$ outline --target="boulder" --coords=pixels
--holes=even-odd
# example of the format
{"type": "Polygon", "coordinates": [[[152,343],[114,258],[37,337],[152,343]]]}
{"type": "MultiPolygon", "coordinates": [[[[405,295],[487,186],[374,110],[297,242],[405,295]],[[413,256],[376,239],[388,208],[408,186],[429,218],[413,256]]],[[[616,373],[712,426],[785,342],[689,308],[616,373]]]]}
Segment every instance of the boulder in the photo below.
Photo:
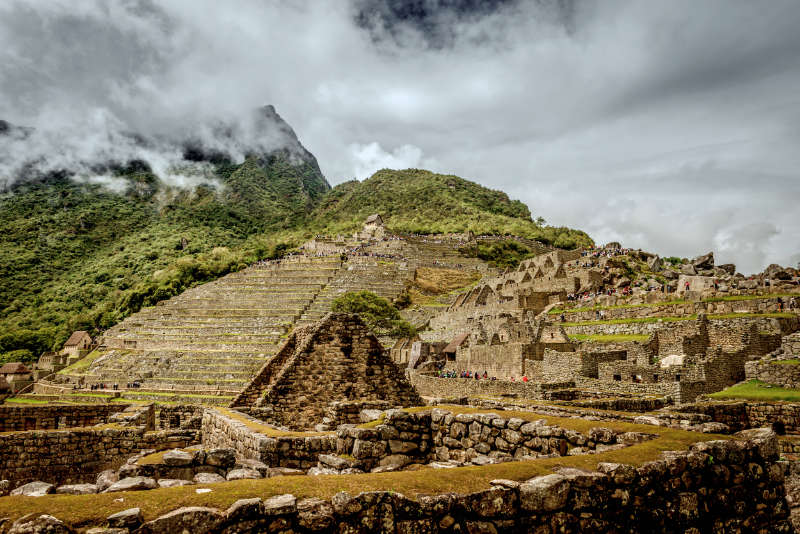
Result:
{"type": "Polygon", "coordinates": [[[7,534],[71,534],[75,531],[62,521],[50,515],[43,514],[34,518],[34,513],[21,518],[14,523],[7,534]]]}
{"type": "Polygon", "coordinates": [[[242,459],[237,461],[235,468],[244,468],[256,470],[260,473],[262,477],[267,477],[269,470],[269,466],[262,462],[258,460],[252,459],[242,459]]]}
{"type": "Polygon", "coordinates": [[[648,257],[647,264],[649,268],[652,272],[660,272],[664,269],[664,265],[663,260],[658,256],[656,255],[649,258],[648,257]]]}
{"type": "Polygon", "coordinates": [[[184,451],[178,449],[174,449],[165,453],[163,456],[163,463],[168,466],[191,466],[197,453],[184,451]]]}
{"type": "Polygon", "coordinates": [[[143,534],[168,534],[186,532],[190,533],[211,532],[216,531],[226,517],[219,510],[205,507],[183,507],[161,516],[142,525],[136,533],[143,534]]]}
{"type": "Polygon", "coordinates": [[[94,494],[98,493],[98,487],[94,484],[76,484],[72,485],[63,485],[56,488],[55,493],[60,494],[79,495],[94,494]]]}
{"type": "Polygon", "coordinates": [[[268,516],[291,514],[296,511],[296,499],[294,495],[288,494],[284,494],[268,498],[263,504],[264,514],[268,516]]]}
{"type": "Polygon", "coordinates": [[[40,481],[34,481],[14,489],[10,494],[13,496],[17,496],[40,497],[54,492],[55,485],[40,481]]]}
{"type": "Polygon", "coordinates": [[[366,423],[380,419],[381,415],[383,414],[383,410],[371,409],[364,409],[359,412],[359,418],[362,423],[366,423]]]}
{"type": "Polygon", "coordinates": [[[231,480],[254,479],[258,479],[263,478],[261,474],[255,469],[244,468],[238,468],[230,471],[227,475],[226,479],[230,481],[231,480]]]}
{"type": "Polygon", "coordinates": [[[227,479],[216,473],[198,473],[193,477],[193,481],[197,484],[209,484],[223,482],[227,479]]]}
{"type": "Polygon", "coordinates": [[[735,264],[731,264],[729,263],[727,264],[723,264],[715,266],[719,269],[720,269],[729,275],[733,276],[736,272],[736,268],[735,264]]]}
{"type": "Polygon", "coordinates": [[[706,254],[696,258],[691,262],[693,266],[697,269],[714,269],[714,256],[712,251],[706,254]]]}
{"type": "Polygon", "coordinates": [[[117,528],[136,529],[143,521],[143,516],[140,508],[130,508],[114,514],[108,517],[106,521],[107,526],[111,528],[117,528]]]}
{"type": "Polygon", "coordinates": [[[231,449],[225,448],[215,448],[206,452],[205,464],[225,468],[230,468],[234,466],[236,462],[235,452],[231,449]]]}
{"type": "Polygon", "coordinates": [[[305,475],[304,471],[299,469],[284,467],[270,467],[268,471],[268,477],[283,476],[288,476],[305,475]]]}
{"type": "Polygon", "coordinates": [[[153,478],[145,477],[127,477],[113,484],[103,492],[108,493],[127,491],[147,490],[154,489],[159,486],[153,478]]]}
{"type": "Polygon", "coordinates": [[[334,523],[334,513],[333,506],[327,501],[317,498],[307,498],[295,504],[298,512],[297,519],[298,525],[302,528],[311,531],[324,531],[330,529],[334,523]]]}
{"type": "Polygon", "coordinates": [[[6,480],[0,480],[0,497],[7,495],[10,490],[10,481],[6,480]]]}
{"type": "Polygon", "coordinates": [[[113,470],[107,470],[100,473],[97,478],[96,483],[97,488],[98,486],[98,492],[102,492],[113,484],[119,481],[119,476],[117,472],[113,470]]]}
{"type": "Polygon", "coordinates": [[[328,454],[320,454],[318,458],[319,459],[319,463],[318,467],[323,468],[330,468],[338,470],[342,470],[351,467],[351,465],[349,461],[339,456],[328,454]]]}
{"type": "Polygon", "coordinates": [[[685,275],[691,276],[695,276],[697,275],[697,271],[693,265],[689,264],[684,264],[686,265],[681,265],[680,270],[681,273],[685,275]]]}

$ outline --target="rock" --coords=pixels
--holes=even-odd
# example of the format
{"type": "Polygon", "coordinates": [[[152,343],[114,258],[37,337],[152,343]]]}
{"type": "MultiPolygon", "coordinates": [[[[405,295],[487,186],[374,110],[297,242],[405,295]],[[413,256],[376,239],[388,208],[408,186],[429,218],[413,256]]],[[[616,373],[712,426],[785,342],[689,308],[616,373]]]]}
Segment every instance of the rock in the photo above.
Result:
{"type": "Polygon", "coordinates": [[[334,511],[333,507],[330,503],[318,498],[307,498],[296,503],[298,524],[302,529],[317,531],[326,531],[332,527],[334,523],[334,511]]]}
{"type": "Polygon", "coordinates": [[[411,460],[408,456],[399,454],[395,454],[384,457],[380,460],[379,465],[383,467],[390,466],[398,469],[408,464],[411,460]]]}
{"type": "Polygon", "coordinates": [[[380,419],[383,413],[383,410],[369,409],[364,409],[359,412],[359,418],[362,423],[366,423],[380,419]]]}
{"type": "Polygon", "coordinates": [[[494,459],[484,455],[479,455],[474,458],[471,461],[472,464],[479,466],[487,465],[497,463],[494,459]]]}
{"type": "Polygon", "coordinates": [[[8,480],[0,480],[0,497],[7,495],[10,490],[10,481],[8,480]]]}
{"type": "Polygon", "coordinates": [[[257,471],[253,469],[245,468],[231,470],[227,475],[226,479],[230,481],[231,480],[254,479],[259,479],[263,476],[257,471]]]}
{"type": "Polygon", "coordinates": [[[265,515],[270,516],[290,514],[294,513],[296,510],[296,499],[294,495],[288,494],[281,495],[275,496],[265,500],[263,506],[265,515]]]}
{"type": "Polygon", "coordinates": [[[96,527],[94,527],[85,531],[85,534],[129,534],[129,529],[123,528],[96,527]]]}
{"type": "Polygon", "coordinates": [[[709,433],[726,434],[730,433],[730,427],[725,424],[717,422],[707,422],[700,425],[700,431],[704,433],[709,433]]]}
{"type": "Polygon", "coordinates": [[[648,258],[647,264],[649,268],[652,272],[661,272],[664,268],[663,260],[659,256],[655,255],[648,258]]]}
{"type": "Polygon", "coordinates": [[[569,495],[570,485],[566,477],[558,474],[551,474],[531,479],[520,485],[519,491],[521,507],[525,510],[539,513],[555,511],[565,506],[569,495]]]}
{"type": "Polygon", "coordinates": [[[704,255],[695,258],[691,263],[695,269],[714,269],[714,257],[713,252],[710,252],[704,255]]]}
{"type": "Polygon", "coordinates": [[[72,534],[74,531],[62,521],[50,515],[44,514],[34,518],[33,514],[23,517],[16,521],[8,532],[8,534],[72,534]]]}
{"type": "Polygon", "coordinates": [[[145,477],[127,477],[113,484],[102,493],[108,493],[126,491],[133,491],[154,489],[159,486],[153,478],[145,477]]]}
{"type": "Polygon", "coordinates": [[[238,460],[235,467],[238,468],[246,468],[255,470],[260,473],[262,477],[268,477],[269,467],[265,463],[255,459],[241,459],[243,460],[238,460]]]}
{"type": "Polygon", "coordinates": [[[689,264],[685,264],[680,266],[680,272],[685,275],[691,276],[695,276],[697,275],[697,271],[693,265],[689,264]]]}
{"type": "Polygon", "coordinates": [[[339,456],[328,454],[320,454],[318,458],[319,460],[319,467],[326,468],[326,467],[338,470],[342,470],[350,467],[350,462],[347,460],[339,456]]]}
{"type": "Polygon", "coordinates": [[[13,496],[18,495],[32,497],[40,497],[54,492],[55,485],[40,481],[34,481],[14,489],[10,494],[13,496]]]}
{"type": "Polygon", "coordinates": [[[119,477],[116,471],[112,470],[107,470],[100,473],[97,478],[96,483],[97,488],[98,486],[98,492],[102,492],[113,484],[119,481],[119,477]]]}
{"type": "Polygon", "coordinates": [[[724,271],[728,274],[732,276],[736,273],[736,268],[735,264],[723,264],[716,266],[716,267],[724,271]]]}
{"type": "Polygon", "coordinates": [[[225,468],[229,468],[234,466],[236,462],[235,452],[231,449],[225,448],[215,448],[206,452],[205,464],[225,468]]]}
{"type": "Polygon", "coordinates": [[[193,481],[181,479],[158,479],[158,487],[163,488],[178,487],[190,485],[194,485],[196,483],[193,481]]]}
{"type": "Polygon", "coordinates": [[[285,467],[270,467],[268,471],[268,477],[281,476],[288,476],[305,475],[305,472],[303,470],[285,467]]]}
{"type": "Polygon", "coordinates": [[[516,481],[505,479],[495,479],[488,482],[493,486],[499,486],[504,487],[510,489],[515,489],[520,487],[521,483],[516,481]]]}
{"type": "Polygon", "coordinates": [[[144,524],[137,530],[137,534],[168,534],[185,532],[190,533],[213,532],[221,525],[225,517],[219,510],[205,507],[183,507],[161,516],[144,524]]]}
{"type": "Polygon", "coordinates": [[[216,473],[198,473],[193,477],[193,481],[197,484],[209,484],[223,482],[227,479],[216,473]]]}
{"type": "Polygon", "coordinates": [[[165,453],[163,456],[163,463],[168,466],[189,466],[193,463],[196,453],[184,451],[178,449],[174,449],[165,453]]]}
{"type": "Polygon", "coordinates": [[[634,424],[643,424],[657,426],[662,426],[661,421],[655,417],[649,416],[638,416],[634,418],[634,424]]]}
{"type": "Polygon", "coordinates": [[[143,521],[143,515],[139,507],[127,509],[109,516],[106,520],[107,526],[111,528],[119,528],[136,529],[143,521]]]}
{"type": "Polygon", "coordinates": [[[312,467],[307,471],[307,475],[312,476],[327,475],[334,474],[338,474],[338,470],[328,468],[312,467]]]}
{"type": "Polygon", "coordinates": [[[75,484],[73,485],[65,485],[57,487],[55,491],[56,494],[85,495],[88,494],[94,494],[98,493],[98,487],[94,484],[75,484]]]}

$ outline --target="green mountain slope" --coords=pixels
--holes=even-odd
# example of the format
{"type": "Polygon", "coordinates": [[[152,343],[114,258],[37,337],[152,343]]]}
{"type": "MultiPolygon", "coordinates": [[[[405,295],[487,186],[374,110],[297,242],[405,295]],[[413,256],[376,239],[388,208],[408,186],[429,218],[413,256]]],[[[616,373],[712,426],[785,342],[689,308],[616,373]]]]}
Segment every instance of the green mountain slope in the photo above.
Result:
{"type": "Polygon", "coordinates": [[[313,213],[315,227],[324,228],[331,232],[350,232],[360,227],[366,217],[373,213],[380,213],[391,229],[401,232],[420,233],[440,233],[472,231],[476,234],[511,234],[538,240],[562,248],[591,245],[592,241],[586,233],[569,228],[545,226],[534,221],[527,206],[518,200],[510,200],[507,194],[486,188],[453,175],[442,175],[419,169],[391,170],[384,169],[362,182],[352,181],[338,185],[327,194],[313,213]]]}
{"type": "Polygon", "coordinates": [[[527,207],[503,194],[456,177],[415,170],[379,172],[365,182],[348,182],[330,190],[311,153],[298,159],[297,152],[276,151],[265,155],[254,155],[237,165],[219,158],[207,159],[221,187],[200,186],[191,191],[168,187],[139,162],[114,171],[115,177],[128,183],[124,193],[114,193],[98,185],[81,184],[60,173],[35,181],[18,184],[0,196],[0,360],[32,360],[43,351],[59,348],[72,330],[102,331],[141,308],[177,294],[194,285],[214,279],[263,258],[273,257],[318,233],[348,232],[359,228],[370,213],[382,213],[391,229],[408,232],[451,232],[469,230],[479,233],[511,233],[568,247],[592,242],[583,232],[541,226],[532,221],[527,207]]]}

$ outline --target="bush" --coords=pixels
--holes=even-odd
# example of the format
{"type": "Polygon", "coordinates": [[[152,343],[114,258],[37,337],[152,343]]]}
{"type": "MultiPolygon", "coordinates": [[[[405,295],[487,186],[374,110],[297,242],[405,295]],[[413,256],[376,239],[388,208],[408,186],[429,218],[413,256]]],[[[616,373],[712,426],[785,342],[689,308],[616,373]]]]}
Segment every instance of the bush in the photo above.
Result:
{"type": "Polygon", "coordinates": [[[360,291],[356,292],[348,292],[334,300],[331,307],[332,311],[339,313],[351,313],[358,314],[367,326],[377,334],[398,337],[412,337],[416,332],[413,326],[402,318],[397,308],[387,300],[369,291],[360,291]]]}

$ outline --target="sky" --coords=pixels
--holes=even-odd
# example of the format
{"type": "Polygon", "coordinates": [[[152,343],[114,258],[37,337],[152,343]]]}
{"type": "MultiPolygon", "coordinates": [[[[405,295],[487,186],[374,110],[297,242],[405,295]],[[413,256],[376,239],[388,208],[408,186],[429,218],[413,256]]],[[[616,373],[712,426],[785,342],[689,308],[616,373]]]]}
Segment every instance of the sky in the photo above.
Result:
{"type": "Polygon", "coordinates": [[[669,0],[322,0],[311,2],[299,0],[4,0],[0,5],[0,118],[48,133],[47,139],[73,139],[63,153],[99,154],[125,146],[123,131],[166,136],[196,131],[204,120],[229,120],[271,103],[317,159],[330,184],[367,177],[380,168],[420,168],[455,174],[520,199],[551,224],[585,229],[598,243],[615,241],[668,256],[692,257],[714,250],[718,263],[734,262],[742,273],[758,272],[771,263],[796,266],[800,257],[800,3],[795,0],[669,0]]]}

